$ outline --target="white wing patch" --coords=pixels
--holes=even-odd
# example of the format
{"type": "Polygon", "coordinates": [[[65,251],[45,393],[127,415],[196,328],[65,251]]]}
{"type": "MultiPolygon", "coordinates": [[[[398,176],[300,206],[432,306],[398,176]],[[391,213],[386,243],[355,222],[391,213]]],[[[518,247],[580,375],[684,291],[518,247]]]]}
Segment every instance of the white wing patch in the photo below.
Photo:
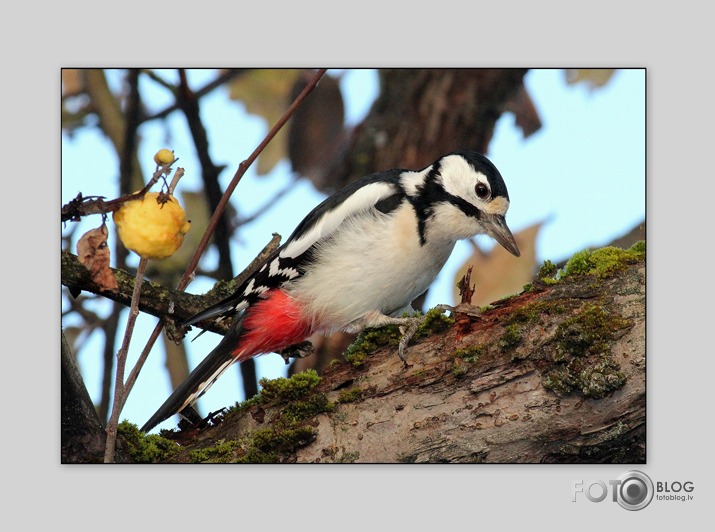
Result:
{"type": "Polygon", "coordinates": [[[289,279],[293,279],[299,275],[299,272],[295,269],[290,267],[286,268],[281,268],[280,261],[280,257],[276,257],[270,264],[269,277],[283,276],[289,279]]]}
{"type": "Polygon", "coordinates": [[[345,219],[358,213],[367,211],[381,200],[395,193],[396,189],[394,185],[383,182],[376,182],[367,185],[358,190],[335,208],[326,212],[315,222],[311,228],[300,237],[293,241],[288,243],[280,254],[281,257],[297,258],[314,244],[337,230],[345,219]]]}
{"type": "Polygon", "coordinates": [[[246,287],[243,292],[244,297],[247,297],[253,294],[257,294],[259,295],[263,293],[268,290],[268,287],[261,285],[255,287],[256,279],[252,278],[246,287]]]}
{"type": "Polygon", "coordinates": [[[235,306],[232,312],[237,313],[242,311],[249,307],[248,301],[244,300],[239,303],[239,304],[235,306]]]}

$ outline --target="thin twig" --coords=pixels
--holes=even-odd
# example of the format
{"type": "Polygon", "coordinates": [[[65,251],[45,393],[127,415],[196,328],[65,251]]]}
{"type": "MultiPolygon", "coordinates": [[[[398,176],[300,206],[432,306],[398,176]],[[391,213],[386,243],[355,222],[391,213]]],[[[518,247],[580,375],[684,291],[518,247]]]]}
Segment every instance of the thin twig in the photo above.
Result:
{"type": "Polygon", "coordinates": [[[159,165],[149,182],[138,192],[122,196],[105,202],[103,197],[95,196],[91,196],[83,197],[81,193],[68,203],[61,208],[61,222],[72,221],[77,221],[83,216],[94,214],[107,214],[119,210],[124,203],[137,199],[141,199],[156,183],[161,178],[169,171],[169,165],[159,165]]]}
{"type": "Polygon", "coordinates": [[[168,194],[172,195],[179,181],[184,174],[185,173],[184,168],[180,167],[176,169],[176,170],[173,178],[168,188],[168,194]]]}
{"type": "MultiPolygon", "coordinates": [[[[196,98],[200,98],[223,85],[235,77],[243,74],[250,69],[228,69],[226,72],[219,74],[216,78],[209,82],[202,88],[194,92],[196,98]]],[[[143,122],[164,118],[176,110],[180,108],[180,104],[177,102],[160,111],[145,117],[143,122]]],[[[145,72],[155,81],[169,89],[172,93],[176,93],[176,87],[165,82],[149,70],[145,72]]]]}
{"type": "Polygon", "coordinates": [[[124,337],[121,348],[117,354],[117,360],[113,406],[111,415],[106,430],[107,434],[107,438],[105,450],[104,463],[113,463],[115,460],[115,453],[118,423],[120,414],[126,398],[126,392],[124,382],[124,373],[128,351],[136,320],[139,313],[138,307],[141,287],[148,260],[142,257],[138,266],[135,283],[128,320],[124,337]]]}
{"type": "MultiPolygon", "coordinates": [[[[149,338],[126,382],[125,388],[126,392],[124,396],[124,402],[130,393],[139,374],[152,348],[159,336],[165,324],[163,317],[156,325],[149,338]]],[[[121,405],[123,408],[124,404],[121,405]]]]}

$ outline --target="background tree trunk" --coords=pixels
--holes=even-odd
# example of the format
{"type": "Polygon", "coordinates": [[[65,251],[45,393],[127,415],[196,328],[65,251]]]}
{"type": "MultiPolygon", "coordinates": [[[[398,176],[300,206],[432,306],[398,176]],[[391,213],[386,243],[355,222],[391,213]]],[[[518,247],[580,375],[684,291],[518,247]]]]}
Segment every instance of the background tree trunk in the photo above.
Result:
{"type": "MultiPolygon", "coordinates": [[[[106,438],[106,432],[88,393],[63,333],[61,339],[61,463],[65,464],[90,463],[98,463],[103,461],[106,438]]],[[[117,462],[130,462],[131,459],[121,446],[116,450],[117,462]]]]}
{"type": "Polygon", "coordinates": [[[526,136],[540,126],[539,119],[523,84],[523,79],[528,69],[380,69],[380,94],[363,122],[353,131],[333,166],[325,169],[324,177],[312,179],[317,188],[329,193],[365,175],[390,168],[422,168],[443,155],[459,148],[469,148],[486,154],[496,122],[505,111],[512,111],[526,136]]]}

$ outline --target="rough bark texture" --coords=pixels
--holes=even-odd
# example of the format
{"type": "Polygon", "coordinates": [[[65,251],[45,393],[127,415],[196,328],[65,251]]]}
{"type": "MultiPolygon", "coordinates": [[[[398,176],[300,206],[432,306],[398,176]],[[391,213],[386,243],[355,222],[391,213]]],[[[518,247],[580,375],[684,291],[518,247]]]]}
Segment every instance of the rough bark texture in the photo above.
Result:
{"type": "Polygon", "coordinates": [[[184,435],[190,438],[170,462],[245,460],[249,457],[277,462],[442,463],[486,462],[491,463],[645,463],[645,265],[641,261],[604,280],[592,275],[570,276],[553,285],[537,281],[531,290],[498,303],[476,317],[469,311],[455,313],[456,323],[444,331],[414,341],[407,353],[410,366],[405,369],[391,346],[372,351],[358,367],[344,360],[327,367],[318,385],[304,396],[289,400],[274,400],[242,408],[226,415],[223,422],[204,431],[184,435]],[[322,405],[324,411],[315,415],[305,414],[307,405],[322,405]]]}

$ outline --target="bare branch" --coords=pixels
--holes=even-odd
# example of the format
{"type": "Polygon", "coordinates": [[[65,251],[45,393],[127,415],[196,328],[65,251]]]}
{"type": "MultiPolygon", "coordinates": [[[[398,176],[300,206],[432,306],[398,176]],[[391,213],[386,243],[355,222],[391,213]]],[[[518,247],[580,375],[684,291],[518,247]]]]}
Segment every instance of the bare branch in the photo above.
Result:
{"type": "Polygon", "coordinates": [[[129,348],[134,329],[134,326],[139,313],[138,304],[142,282],[148,261],[146,258],[141,258],[137,271],[134,289],[132,294],[130,312],[126,327],[123,341],[117,356],[117,364],[115,380],[114,396],[112,412],[106,429],[107,437],[104,458],[104,463],[115,463],[115,454],[118,422],[120,414],[125,402],[127,392],[124,381],[124,372],[129,348]]]}

